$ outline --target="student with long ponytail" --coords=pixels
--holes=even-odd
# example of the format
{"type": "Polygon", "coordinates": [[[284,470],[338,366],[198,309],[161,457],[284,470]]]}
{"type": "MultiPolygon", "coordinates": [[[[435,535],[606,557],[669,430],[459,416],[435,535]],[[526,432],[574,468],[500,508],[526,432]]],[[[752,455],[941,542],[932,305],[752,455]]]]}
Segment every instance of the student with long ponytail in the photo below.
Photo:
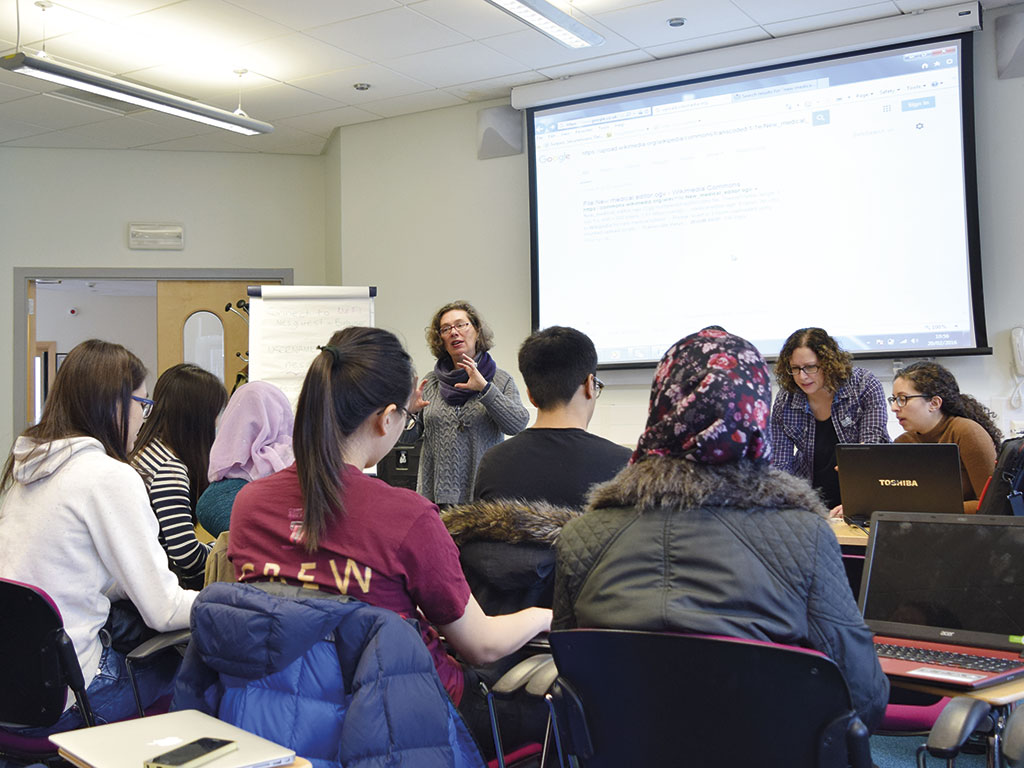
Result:
{"type": "MultiPolygon", "coordinates": [[[[362,472],[380,461],[414,420],[408,411],[415,387],[412,361],[395,335],[379,328],[351,327],[335,333],[310,365],[297,405],[293,442],[296,464],[243,487],[233,505],[229,555],[240,581],[276,580],[347,595],[419,620],[421,634],[444,686],[485,749],[489,741],[489,724],[479,682],[489,677],[470,665],[490,664],[518,650],[527,640],[550,627],[551,610],[534,608],[503,616],[486,616],[471,593],[460,567],[458,550],[441,521],[436,504],[409,490],[392,487],[362,472]],[[446,652],[437,630],[467,663],[460,663],[446,652]]],[[[546,720],[540,708],[503,720],[503,733],[521,726],[508,742],[537,738],[546,720]]]]}
{"type": "Polygon", "coordinates": [[[900,424],[906,431],[896,438],[896,442],[931,443],[955,443],[959,446],[964,513],[977,513],[979,497],[993,471],[1002,434],[994,422],[994,414],[973,397],[960,392],[956,379],[949,370],[934,362],[917,362],[897,371],[893,381],[893,394],[888,401],[900,424]]]}

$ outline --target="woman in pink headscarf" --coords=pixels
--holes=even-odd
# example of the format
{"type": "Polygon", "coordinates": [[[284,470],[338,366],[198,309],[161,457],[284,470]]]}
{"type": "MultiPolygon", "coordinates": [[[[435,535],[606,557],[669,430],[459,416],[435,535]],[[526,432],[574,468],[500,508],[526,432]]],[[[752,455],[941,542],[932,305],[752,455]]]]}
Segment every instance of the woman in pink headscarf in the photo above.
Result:
{"type": "Polygon", "coordinates": [[[236,495],[245,484],[277,472],[293,463],[292,435],[294,419],[289,400],[276,386],[255,380],[239,388],[231,398],[222,416],[216,439],[210,451],[209,485],[198,501],[196,511],[199,521],[208,532],[215,537],[229,528],[231,509],[236,495]]]}

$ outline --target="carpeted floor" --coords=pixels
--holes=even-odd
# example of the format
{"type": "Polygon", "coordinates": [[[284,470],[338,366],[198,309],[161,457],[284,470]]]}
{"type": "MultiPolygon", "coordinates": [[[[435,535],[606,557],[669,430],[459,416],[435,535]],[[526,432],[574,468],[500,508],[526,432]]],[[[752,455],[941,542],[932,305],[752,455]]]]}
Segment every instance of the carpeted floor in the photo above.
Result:
{"type": "MultiPolygon", "coordinates": [[[[884,736],[876,735],[871,737],[872,760],[877,768],[914,768],[916,764],[916,748],[925,742],[927,737],[923,735],[907,736],[884,736]]],[[[984,754],[961,754],[955,762],[957,768],[985,768],[986,762],[984,754]]],[[[937,768],[944,767],[945,761],[928,756],[927,766],[937,768]]]]}

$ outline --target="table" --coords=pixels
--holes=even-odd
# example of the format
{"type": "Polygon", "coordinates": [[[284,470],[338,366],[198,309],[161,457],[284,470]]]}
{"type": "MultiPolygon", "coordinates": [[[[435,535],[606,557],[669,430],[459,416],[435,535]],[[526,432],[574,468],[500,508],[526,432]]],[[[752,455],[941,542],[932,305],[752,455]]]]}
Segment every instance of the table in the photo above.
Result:
{"type": "Polygon", "coordinates": [[[840,518],[831,518],[829,522],[844,553],[847,553],[847,548],[858,551],[851,553],[863,554],[868,542],[868,534],[862,529],[858,527],[850,525],[840,518]]]}

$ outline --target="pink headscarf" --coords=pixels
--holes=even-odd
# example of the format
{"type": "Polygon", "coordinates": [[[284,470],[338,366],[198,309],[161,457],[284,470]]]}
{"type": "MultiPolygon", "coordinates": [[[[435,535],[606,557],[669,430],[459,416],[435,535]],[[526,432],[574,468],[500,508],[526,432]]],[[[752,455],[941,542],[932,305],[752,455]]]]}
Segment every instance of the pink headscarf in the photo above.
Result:
{"type": "Polygon", "coordinates": [[[228,477],[251,481],[270,475],[290,465],[294,460],[292,441],[294,418],[288,398],[276,387],[266,382],[254,381],[241,386],[231,398],[222,416],[217,436],[210,451],[209,480],[214,482],[228,477]]]}

